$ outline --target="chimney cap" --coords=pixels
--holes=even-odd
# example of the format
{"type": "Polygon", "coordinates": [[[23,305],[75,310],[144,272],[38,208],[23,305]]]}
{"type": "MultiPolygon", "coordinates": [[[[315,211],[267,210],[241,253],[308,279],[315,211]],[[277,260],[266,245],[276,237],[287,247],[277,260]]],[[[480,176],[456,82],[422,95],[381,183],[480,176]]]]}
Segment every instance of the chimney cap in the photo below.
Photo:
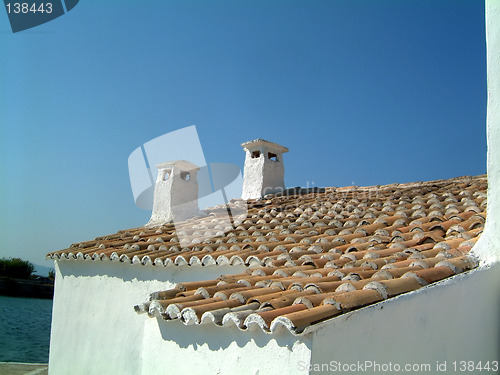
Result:
{"type": "Polygon", "coordinates": [[[176,167],[179,169],[187,171],[195,170],[199,170],[200,168],[194,164],[188,161],[184,160],[178,160],[174,161],[164,162],[156,165],[158,169],[162,169],[170,167],[176,167]]]}
{"type": "Polygon", "coordinates": [[[289,151],[288,148],[273,142],[268,141],[260,138],[254,140],[242,143],[241,145],[244,149],[248,150],[249,148],[258,147],[264,145],[270,148],[280,152],[285,153],[289,151]]]}

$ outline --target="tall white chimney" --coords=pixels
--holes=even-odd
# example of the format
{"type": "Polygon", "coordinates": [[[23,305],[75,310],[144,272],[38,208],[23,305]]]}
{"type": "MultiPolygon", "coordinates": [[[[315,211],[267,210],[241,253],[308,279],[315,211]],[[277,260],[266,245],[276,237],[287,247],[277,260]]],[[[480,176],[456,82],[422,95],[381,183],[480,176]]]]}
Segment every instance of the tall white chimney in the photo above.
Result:
{"type": "Polygon", "coordinates": [[[284,172],[283,153],[288,152],[288,148],[275,143],[261,139],[258,139],[241,144],[246,153],[244,169],[244,175],[242,199],[258,199],[265,195],[279,192],[285,190],[284,179],[284,172]]]}
{"type": "Polygon", "coordinates": [[[157,165],[158,173],[154,193],[153,209],[152,214],[147,226],[154,226],[172,222],[179,222],[200,214],[198,203],[198,188],[197,173],[199,169],[196,165],[184,160],[166,162],[157,165]]]}

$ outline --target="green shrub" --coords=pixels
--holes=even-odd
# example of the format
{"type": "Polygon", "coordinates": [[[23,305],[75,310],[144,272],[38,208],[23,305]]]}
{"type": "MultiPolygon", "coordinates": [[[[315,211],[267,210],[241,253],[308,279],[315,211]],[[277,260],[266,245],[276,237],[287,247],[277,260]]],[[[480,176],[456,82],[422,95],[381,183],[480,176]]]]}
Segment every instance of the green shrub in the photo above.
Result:
{"type": "Polygon", "coordinates": [[[6,277],[26,279],[30,277],[34,270],[34,266],[31,262],[23,260],[19,258],[0,258],[0,276],[6,277]]]}

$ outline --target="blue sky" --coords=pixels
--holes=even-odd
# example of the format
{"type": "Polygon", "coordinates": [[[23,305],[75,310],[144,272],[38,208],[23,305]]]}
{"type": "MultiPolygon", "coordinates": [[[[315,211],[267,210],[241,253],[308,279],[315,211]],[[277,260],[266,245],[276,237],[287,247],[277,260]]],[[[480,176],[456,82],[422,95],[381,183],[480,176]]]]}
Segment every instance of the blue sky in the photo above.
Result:
{"type": "Polygon", "coordinates": [[[72,11],[51,22],[13,35],[5,12],[0,12],[0,53],[3,59],[0,74],[0,185],[1,239],[0,256],[18,256],[46,266],[45,254],[84,240],[145,224],[151,213],[135,207],[129,181],[127,159],[133,150],[157,136],[195,124],[207,161],[233,163],[243,168],[244,156],[240,143],[260,137],[285,145],[291,150],[284,157],[286,186],[331,186],[391,184],[486,173],[486,138],[485,134],[486,82],[484,3],[476,0],[411,0],[205,1],[112,1],[82,0],[72,11]]]}

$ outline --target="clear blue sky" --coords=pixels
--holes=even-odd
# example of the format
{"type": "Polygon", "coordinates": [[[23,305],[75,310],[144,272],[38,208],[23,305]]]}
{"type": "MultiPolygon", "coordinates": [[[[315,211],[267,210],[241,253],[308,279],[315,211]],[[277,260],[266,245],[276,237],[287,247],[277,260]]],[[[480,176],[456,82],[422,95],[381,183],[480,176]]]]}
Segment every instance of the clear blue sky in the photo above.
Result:
{"type": "Polygon", "coordinates": [[[486,82],[484,4],[479,0],[420,0],[186,1],[112,1],[82,0],[72,11],[53,21],[30,30],[12,34],[5,11],[0,11],[0,89],[1,195],[0,256],[18,256],[46,266],[45,254],[84,240],[145,224],[151,213],[135,207],[129,182],[127,158],[134,149],[155,137],[195,123],[208,161],[233,163],[243,167],[244,155],[240,143],[260,137],[289,147],[285,160],[287,186],[332,186],[390,184],[486,173],[486,141],[485,132],[486,82]]]}

